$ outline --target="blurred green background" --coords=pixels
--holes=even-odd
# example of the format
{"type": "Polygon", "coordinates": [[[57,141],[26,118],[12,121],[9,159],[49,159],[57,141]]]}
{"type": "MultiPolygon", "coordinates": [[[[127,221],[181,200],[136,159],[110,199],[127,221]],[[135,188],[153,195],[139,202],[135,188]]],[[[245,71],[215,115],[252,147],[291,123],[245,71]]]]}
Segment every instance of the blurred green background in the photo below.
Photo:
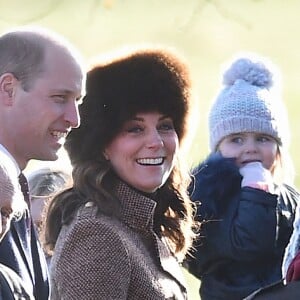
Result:
{"type": "MultiPolygon", "coordinates": [[[[4,31],[20,25],[38,25],[50,28],[66,36],[73,44],[79,48],[84,56],[88,59],[102,53],[117,49],[128,44],[151,43],[160,44],[176,48],[187,60],[190,65],[195,92],[196,110],[197,118],[193,123],[195,134],[192,140],[188,162],[191,166],[208,154],[207,112],[212,100],[221,88],[220,66],[239,51],[255,52],[268,57],[278,66],[282,73],[283,83],[283,97],[288,109],[292,140],[290,148],[296,171],[296,185],[300,187],[298,148],[300,134],[298,116],[300,109],[298,105],[300,90],[300,45],[299,30],[300,20],[299,16],[300,6],[300,1],[293,0],[107,0],[11,0],[6,2],[0,1],[0,30],[4,31]]],[[[190,285],[190,293],[191,299],[197,299],[198,282],[187,275],[190,285]]],[[[58,165],[65,163],[66,157],[62,151],[58,165]]],[[[27,168],[33,168],[38,164],[34,162],[27,168]]]]}

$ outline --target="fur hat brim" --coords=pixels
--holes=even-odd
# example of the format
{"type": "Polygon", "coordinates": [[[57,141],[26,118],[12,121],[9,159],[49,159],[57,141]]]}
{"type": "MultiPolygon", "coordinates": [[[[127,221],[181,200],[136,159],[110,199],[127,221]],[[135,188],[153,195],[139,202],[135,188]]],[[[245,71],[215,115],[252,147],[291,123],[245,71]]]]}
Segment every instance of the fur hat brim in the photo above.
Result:
{"type": "Polygon", "coordinates": [[[173,53],[162,49],[143,49],[109,61],[95,65],[87,74],[86,89],[86,95],[79,109],[81,120],[80,127],[71,131],[67,138],[65,146],[70,156],[72,162],[95,159],[118,133],[125,122],[139,112],[157,111],[172,118],[180,142],[185,135],[190,101],[190,81],[186,64],[173,53]]]}

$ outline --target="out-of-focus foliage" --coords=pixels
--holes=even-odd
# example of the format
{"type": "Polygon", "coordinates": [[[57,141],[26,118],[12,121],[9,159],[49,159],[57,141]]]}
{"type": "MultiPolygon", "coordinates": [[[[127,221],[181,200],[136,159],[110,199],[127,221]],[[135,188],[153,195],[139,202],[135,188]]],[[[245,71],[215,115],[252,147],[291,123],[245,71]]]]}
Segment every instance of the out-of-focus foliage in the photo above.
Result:
{"type": "MultiPolygon", "coordinates": [[[[300,160],[297,155],[298,141],[300,137],[300,132],[297,128],[299,112],[297,102],[300,92],[300,47],[297,33],[300,23],[299,15],[300,7],[300,2],[296,0],[283,1],[278,0],[196,0],[90,0],[12,0],[4,3],[0,2],[0,30],[4,31],[12,27],[23,25],[39,25],[48,27],[64,35],[79,48],[87,59],[129,44],[146,43],[161,44],[175,48],[185,56],[190,65],[195,89],[195,93],[197,118],[193,124],[195,132],[188,161],[191,166],[208,154],[207,112],[211,102],[221,88],[221,77],[220,68],[223,63],[239,51],[251,51],[268,57],[282,70],[283,84],[283,96],[288,108],[292,136],[291,151],[297,174],[300,167],[300,160]]],[[[300,178],[296,177],[296,183],[300,187],[300,178]]]]}
{"type": "Polygon", "coordinates": [[[300,2],[295,0],[284,1],[280,0],[166,0],[149,0],[145,1],[137,0],[44,0],[12,0],[5,3],[0,3],[0,30],[4,31],[11,27],[28,24],[46,26],[64,35],[80,49],[87,59],[110,50],[114,50],[127,44],[146,43],[156,43],[174,47],[186,57],[191,69],[194,83],[197,106],[197,118],[194,123],[196,132],[193,140],[189,162],[191,166],[208,153],[208,135],[206,123],[207,113],[210,103],[221,87],[220,83],[221,79],[220,68],[221,64],[239,51],[252,51],[269,57],[283,72],[283,91],[291,119],[292,141],[291,149],[296,166],[296,170],[300,168],[300,162],[297,157],[297,144],[300,133],[297,129],[297,97],[300,92],[299,78],[300,58],[299,44],[296,30],[300,22],[298,15],[300,7],[300,2]]]}

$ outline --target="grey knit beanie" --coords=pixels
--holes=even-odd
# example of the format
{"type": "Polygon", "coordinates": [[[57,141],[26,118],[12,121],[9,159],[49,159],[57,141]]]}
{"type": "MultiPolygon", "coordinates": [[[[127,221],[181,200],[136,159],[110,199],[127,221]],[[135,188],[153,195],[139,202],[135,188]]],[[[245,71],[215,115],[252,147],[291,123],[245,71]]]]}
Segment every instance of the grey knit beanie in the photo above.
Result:
{"type": "Polygon", "coordinates": [[[209,123],[210,147],[212,151],[216,151],[218,146],[222,139],[231,134],[242,132],[256,132],[266,134],[275,138],[279,144],[288,143],[289,137],[288,125],[286,112],[280,97],[280,93],[278,89],[274,89],[273,80],[275,69],[273,65],[273,72],[271,71],[272,65],[267,66],[263,59],[255,60],[253,58],[243,57],[235,60],[223,76],[223,83],[225,86],[213,104],[209,114],[209,123]]]}

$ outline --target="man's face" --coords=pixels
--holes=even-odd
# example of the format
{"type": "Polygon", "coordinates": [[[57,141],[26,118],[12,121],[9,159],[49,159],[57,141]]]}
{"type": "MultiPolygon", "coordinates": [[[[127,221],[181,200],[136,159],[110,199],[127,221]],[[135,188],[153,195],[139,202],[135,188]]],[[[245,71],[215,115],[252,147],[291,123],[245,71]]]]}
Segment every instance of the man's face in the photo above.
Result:
{"type": "Polygon", "coordinates": [[[14,100],[11,110],[10,120],[11,124],[11,132],[10,136],[11,140],[9,150],[19,164],[21,168],[26,166],[27,162],[31,159],[46,160],[57,160],[57,152],[61,147],[68,132],[74,127],[79,127],[79,120],[78,107],[81,96],[83,76],[79,65],[69,56],[65,53],[56,49],[52,49],[47,51],[45,62],[45,70],[32,84],[29,90],[25,92],[20,81],[16,81],[14,100]]]}

